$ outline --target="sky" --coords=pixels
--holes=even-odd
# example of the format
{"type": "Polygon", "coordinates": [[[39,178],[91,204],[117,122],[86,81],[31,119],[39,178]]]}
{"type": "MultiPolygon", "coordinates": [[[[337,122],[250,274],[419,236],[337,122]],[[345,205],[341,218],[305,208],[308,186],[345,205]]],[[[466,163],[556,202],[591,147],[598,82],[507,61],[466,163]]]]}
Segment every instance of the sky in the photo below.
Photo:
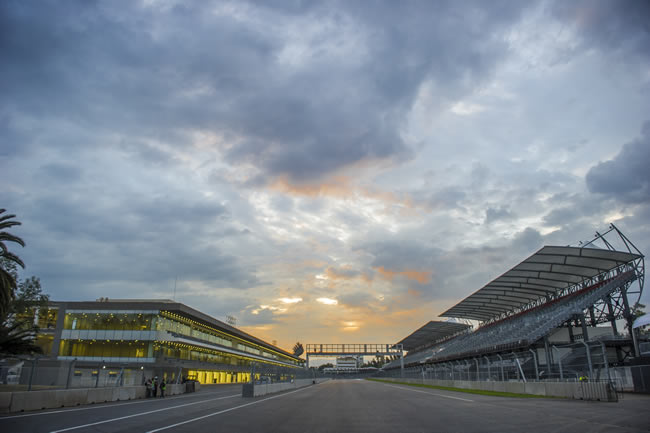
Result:
{"type": "MultiPolygon", "coordinates": [[[[239,327],[289,350],[295,343],[394,343],[506,271],[544,245],[566,245],[589,239],[613,222],[646,254],[650,249],[650,4],[646,1],[322,1],[5,1],[0,4],[0,205],[23,223],[11,232],[25,239],[26,247],[12,248],[27,264],[22,276],[37,276],[53,300],[93,300],[99,298],[173,298],[221,320],[235,315],[239,327]]],[[[641,301],[650,302],[647,289],[641,301]]]]}

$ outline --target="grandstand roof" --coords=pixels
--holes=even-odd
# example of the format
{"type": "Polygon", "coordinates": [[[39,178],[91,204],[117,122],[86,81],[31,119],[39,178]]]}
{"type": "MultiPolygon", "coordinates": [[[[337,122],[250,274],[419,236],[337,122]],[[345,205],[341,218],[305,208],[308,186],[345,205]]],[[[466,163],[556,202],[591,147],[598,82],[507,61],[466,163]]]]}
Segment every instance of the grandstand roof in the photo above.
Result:
{"type": "Polygon", "coordinates": [[[440,315],[442,317],[456,317],[484,321],[524,306],[534,301],[559,292],[581,282],[587,278],[591,278],[642,257],[641,255],[627,252],[596,248],[560,246],[545,246],[537,252],[440,315]]]}
{"type": "Polygon", "coordinates": [[[445,337],[455,334],[468,328],[470,325],[452,322],[430,321],[396,344],[402,344],[404,350],[409,351],[430,342],[432,343],[445,337]]]}

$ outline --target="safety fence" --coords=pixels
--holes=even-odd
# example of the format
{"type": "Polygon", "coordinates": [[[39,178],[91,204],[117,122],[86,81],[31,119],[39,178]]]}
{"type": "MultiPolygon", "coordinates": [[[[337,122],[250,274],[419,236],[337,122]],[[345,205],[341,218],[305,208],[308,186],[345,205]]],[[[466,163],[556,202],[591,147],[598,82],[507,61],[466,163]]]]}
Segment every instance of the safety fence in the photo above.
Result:
{"type": "MultiPolygon", "coordinates": [[[[594,380],[602,380],[610,378],[609,363],[616,359],[614,349],[606,347],[602,342],[595,341],[588,343],[576,343],[568,345],[550,345],[546,348],[533,349],[492,355],[479,356],[438,363],[423,363],[419,366],[405,368],[404,377],[417,377],[427,379],[481,381],[532,381],[555,380],[565,381],[594,380]]],[[[403,374],[399,368],[395,368],[379,374],[391,377],[399,377],[403,374]]]]}
{"type": "Polygon", "coordinates": [[[506,382],[498,381],[494,382],[488,381],[447,380],[404,378],[385,378],[384,380],[400,383],[420,384],[452,388],[514,394],[531,395],[585,400],[614,402],[618,401],[618,395],[614,387],[608,381],[576,382],[518,382],[514,381],[506,382]]]}
{"type": "MultiPolygon", "coordinates": [[[[580,382],[584,383],[607,382],[619,393],[624,392],[650,393],[650,365],[624,365],[619,361],[621,353],[617,353],[617,346],[607,346],[601,341],[581,342],[565,345],[550,345],[546,348],[531,349],[526,351],[516,351],[488,356],[480,356],[438,363],[421,363],[418,367],[410,366],[406,367],[403,372],[398,368],[380,371],[376,377],[407,378],[411,379],[480,382],[580,382]]],[[[639,363],[646,358],[637,358],[639,363]]]]}
{"type": "MultiPolygon", "coordinates": [[[[97,388],[144,385],[146,372],[144,367],[128,368],[124,366],[116,366],[103,363],[78,365],[74,362],[57,363],[47,362],[37,358],[6,362],[0,366],[0,390],[28,391],[50,389],[97,388]]],[[[170,382],[176,382],[175,378],[170,378],[170,382]]]]}

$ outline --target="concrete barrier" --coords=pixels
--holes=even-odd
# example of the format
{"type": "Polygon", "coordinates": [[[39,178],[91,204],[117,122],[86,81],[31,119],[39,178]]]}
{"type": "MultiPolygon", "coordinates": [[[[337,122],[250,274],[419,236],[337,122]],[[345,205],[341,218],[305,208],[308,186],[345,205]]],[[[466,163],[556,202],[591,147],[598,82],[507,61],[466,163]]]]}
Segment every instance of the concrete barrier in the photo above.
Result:
{"type": "Polygon", "coordinates": [[[556,397],[597,401],[606,401],[613,402],[618,401],[615,391],[605,382],[505,382],[483,381],[452,381],[446,380],[424,379],[381,378],[381,380],[386,380],[392,382],[413,383],[472,390],[480,390],[532,395],[551,397],[556,397]]]}
{"type": "Polygon", "coordinates": [[[49,408],[60,407],[55,400],[55,391],[34,391],[30,392],[12,392],[12,399],[10,407],[10,412],[37,410],[49,408]]]}
{"type": "MultiPolygon", "coordinates": [[[[126,387],[92,388],[58,390],[7,392],[0,393],[0,413],[17,412],[75,406],[108,402],[132,400],[145,398],[147,389],[143,386],[124,386],[126,387]]],[[[167,384],[166,389],[166,395],[171,396],[185,393],[185,384],[167,384]]]]}
{"type": "Polygon", "coordinates": [[[113,394],[114,388],[93,388],[88,390],[88,394],[86,403],[90,403],[91,404],[108,402],[109,401],[113,401],[113,394]]]}
{"type": "Polygon", "coordinates": [[[298,379],[291,382],[284,382],[268,384],[243,384],[242,391],[242,397],[256,397],[274,393],[306,387],[315,383],[317,384],[329,380],[328,378],[319,378],[315,379],[298,379]]]}
{"type": "Polygon", "coordinates": [[[10,411],[11,400],[12,396],[12,392],[4,392],[0,393],[0,413],[6,413],[10,411]]]}
{"type": "Polygon", "coordinates": [[[80,405],[87,401],[88,389],[69,389],[67,390],[62,390],[56,391],[57,394],[56,399],[61,402],[61,406],[67,407],[80,405]]]}
{"type": "Polygon", "coordinates": [[[165,391],[167,396],[168,395],[176,395],[185,393],[186,388],[185,384],[168,384],[165,391]]]}

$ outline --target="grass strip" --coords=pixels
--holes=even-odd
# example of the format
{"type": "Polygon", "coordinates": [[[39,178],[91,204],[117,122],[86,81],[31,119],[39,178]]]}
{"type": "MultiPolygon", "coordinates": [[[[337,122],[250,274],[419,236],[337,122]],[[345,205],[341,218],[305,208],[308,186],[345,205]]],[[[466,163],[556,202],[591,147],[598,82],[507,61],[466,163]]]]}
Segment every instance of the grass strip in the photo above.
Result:
{"type": "Polygon", "coordinates": [[[421,384],[404,382],[383,380],[381,379],[368,378],[367,380],[391,384],[398,384],[416,387],[450,391],[457,392],[490,396],[518,398],[558,398],[556,397],[526,394],[494,391],[470,389],[466,389],[451,387],[440,386],[425,384],[421,384]]]}

